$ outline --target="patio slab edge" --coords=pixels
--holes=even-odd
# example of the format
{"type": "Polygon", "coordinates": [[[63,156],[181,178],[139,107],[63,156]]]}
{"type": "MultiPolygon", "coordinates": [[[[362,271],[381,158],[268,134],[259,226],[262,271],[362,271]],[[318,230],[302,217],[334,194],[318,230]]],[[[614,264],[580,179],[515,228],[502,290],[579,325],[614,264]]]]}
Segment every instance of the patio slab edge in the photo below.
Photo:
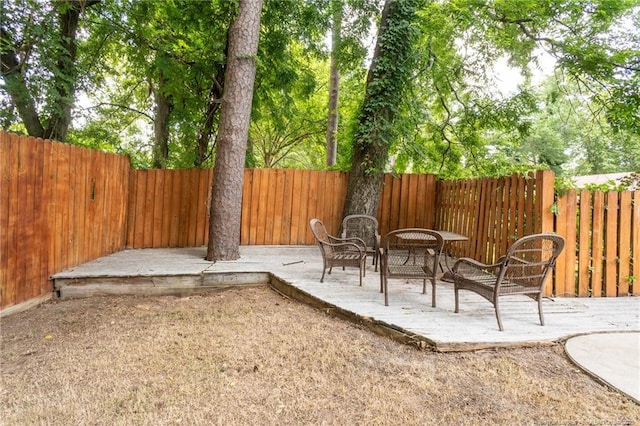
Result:
{"type": "Polygon", "coordinates": [[[111,295],[165,295],[184,296],[197,293],[235,287],[242,287],[262,285],[268,285],[272,275],[268,272],[206,272],[185,274],[143,275],[132,275],[108,276],[104,275],[81,277],[76,276],[68,277],[61,275],[52,278],[54,292],[58,298],[63,299],[111,295]]]}
{"type": "Polygon", "coordinates": [[[492,349],[534,347],[545,347],[559,344],[559,341],[529,341],[507,342],[443,342],[415,333],[393,324],[358,314],[325,301],[272,274],[269,285],[272,289],[286,297],[299,301],[322,311],[330,315],[346,320],[364,327],[378,335],[385,336],[399,342],[416,348],[420,350],[432,350],[438,352],[460,352],[492,349]]]}

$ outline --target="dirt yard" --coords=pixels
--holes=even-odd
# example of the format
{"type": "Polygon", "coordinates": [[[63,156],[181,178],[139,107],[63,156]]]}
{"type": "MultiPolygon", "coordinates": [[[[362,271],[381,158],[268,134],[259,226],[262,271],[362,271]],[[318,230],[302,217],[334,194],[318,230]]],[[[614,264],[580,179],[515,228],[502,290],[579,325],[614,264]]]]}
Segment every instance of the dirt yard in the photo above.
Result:
{"type": "Polygon", "coordinates": [[[1,320],[2,349],[1,357],[0,422],[5,425],[179,425],[250,425],[348,425],[476,425],[480,424],[537,425],[640,425],[640,405],[593,380],[568,361],[561,346],[445,354],[421,351],[395,342],[281,296],[264,286],[189,297],[110,297],[51,302],[1,320]]]}

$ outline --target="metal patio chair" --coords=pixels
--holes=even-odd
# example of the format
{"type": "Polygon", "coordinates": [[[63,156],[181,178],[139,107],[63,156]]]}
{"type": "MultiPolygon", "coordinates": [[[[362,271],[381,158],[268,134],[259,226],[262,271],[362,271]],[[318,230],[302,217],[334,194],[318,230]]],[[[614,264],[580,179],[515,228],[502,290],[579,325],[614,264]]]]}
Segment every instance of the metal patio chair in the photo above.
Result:
{"type": "Polygon", "coordinates": [[[388,307],[388,280],[393,278],[414,279],[420,279],[424,282],[422,294],[426,294],[426,283],[429,279],[432,284],[432,306],[436,307],[436,277],[444,244],[442,236],[436,231],[418,228],[407,228],[389,232],[381,241],[380,254],[380,266],[381,292],[384,292],[384,304],[388,307]]]}
{"type": "Polygon", "coordinates": [[[359,267],[359,285],[362,286],[362,279],[366,274],[366,245],[364,241],[358,238],[339,238],[329,235],[323,222],[315,218],[310,220],[310,226],[321,252],[323,259],[323,270],[320,282],[323,282],[326,270],[330,274],[334,266],[341,266],[344,270],[346,266],[355,267],[359,267]]]}
{"type": "Polygon", "coordinates": [[[500,296],[519,295],[525,295],[537,301],[540,323],[544,325],[542,306],[543,291],[546,279],[552,271],[565,243],[563,237],[553,234],[534,234],[519,239],[511,245],[505,256],[501,257],[496,264],[485,264],[469,258],[460,258],[454,265],[452,272],[455,295],[455,313],[459,313],[459,290],[468,290],[478,294],[493,304],[500,331],[504,331],[500,315],[499,300],[500,296]]]}
{"type": "Polygon", "coordinates": [[[358,214],[349,215],[344,218],[342,224],[342,237],[343,239],[355,237],[363,240],[366,245],[367,255],[371,255],[373,259],[372,260],[376,272],[378,271],[380,242],[381,238],[378,229],[378,222],[376,218],[370,215],[358,214]]]}

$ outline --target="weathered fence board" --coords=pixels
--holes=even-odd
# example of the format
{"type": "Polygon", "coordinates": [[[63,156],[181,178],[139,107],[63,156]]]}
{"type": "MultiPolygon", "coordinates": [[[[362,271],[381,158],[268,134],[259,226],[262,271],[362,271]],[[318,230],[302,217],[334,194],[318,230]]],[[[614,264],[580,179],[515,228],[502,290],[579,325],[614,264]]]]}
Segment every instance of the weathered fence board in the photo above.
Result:
{"type": "Polygon", "coordinates": [[[629,295],[629,278],[632,274],[631,269],[631,259],[632,215],[632,193],[628,191],[620,192],[620,207],[619,248],[619,272],[617,281],[618,291],[618,295],[625,296],[629,295]]]}
{"type": "MultiPolygon", "coordinates": [[[[567,258],[567,254],[570,249],[565,244],[565,248],[557,260],[555,274],[555,292],[559,295],[567,295],[567,279],[568,273],[567,269],[569,261],[567,258]]],[[[567,229],[569,225],[565,214],[556,216],[556,226],[555,228],[557,233],[563,236],[567,234],[567,229]]],[[[560,212],[566,212],[568,203],[568,197],[564,198],[558,199],[557,204],[557,210],[560,212]]]]}
{"type": "Polygon", "coordinates": [[[593,200],[592,235],[592,240],[591,244],[592,250],[591,256],[592,260],[592,288],[591,297],[602,297],[603,259],[603,237],[605,230],[604,223],[605,204],[604,199],[604,193],[597,190],[594,194],[593,200]]]}
{"type": "Polygon", "coordinates": [[[618,192],[611,191],[607,193],[606,200],[606,220],[605,253],[604,272],[605,270],[604,291],[604,296],[617,296],[617,244],[619,235],[618,230],[618,192]]]}
{"type": "Polygon", "coordinates": [[[632,226],[631,228],[632,232],[632,245],[633,249],[632,266],[632,277],[634,285],[633,290],[633,294],[638,296],[640,288],[638,287],[640,284],[640,191],[635,191],[633,197],[633,203],[632,226]]]}
{"type": "Polygon", "coordinates": [[[582,190],[580,193],[579,231],[579,279],[579,296],[590,296],[590,291],[591,247],[590,239],[591,239],[592,195],[590,191],[582,190]]]}

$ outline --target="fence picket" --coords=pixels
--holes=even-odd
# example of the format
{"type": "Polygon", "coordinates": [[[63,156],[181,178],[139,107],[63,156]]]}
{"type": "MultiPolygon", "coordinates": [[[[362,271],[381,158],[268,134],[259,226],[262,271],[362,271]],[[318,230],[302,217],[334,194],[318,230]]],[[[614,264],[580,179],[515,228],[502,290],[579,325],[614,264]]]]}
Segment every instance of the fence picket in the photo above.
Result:
{"type": "Polygon", "coordinates": [[[629,295],[629,281],[632,274],[631,269],[631,247],[632,225],[631,221],[632,215],[632,200],[630,191],[624,191],[620,193],[620,214],[619,229],[618,233],[619,237],[619,271],[617,283],[618,289],[618,296],[625,296],[629,295]]]}
{"type": "Polygon", "coordinates": [[[605,235],[605,254],[604,271],[605,275],[604,280],[604,296],[613,297],[617,296],[617,278],[618,258],[617,254],[618,240],[618,193],[614,191],[609,191],[606,196],[606,205],[605,210],[606,214],[605,235]]]}
{"type": "Polygon", "coordinates": [[[309,206],[308,202],[312,195],[309,193],[311,174],[309,170],[302,170],[300,174],[300,192],[297,194],[309,194],[308,198],[300,196],[299,222],[297,244],[306,244],[310,230],[309,222],[312,217],[313,219],[313,214],[310,214],[308,208],[309,206]]]}
{"type": "Polygon", "coordinates": [[[301,210],[302,178],[302,170],[294,170],[292,179],[293,181],[292,186],[291,223],[290,244],[299,244],[300,238],[300,234],[299,229],[308,226],[300,217],[301,210]]]}
{"type": "Polygon", "coordinates": [[[601,297],[603,287],[602,283],[603,271],[603,244],[604,222],[604,211],[605,207],[604,200],[604,193],[600,191],[595,191],[593,198],[593,219],[592,226],[593,227],[592,238],[592,297],[601,297]]]}
{"type": "Polygon", "coordinates": [[[591,295],[590,275],[591,269],[591,234],[592,212],[591,192],[583,189],[580,193],[579,221],[578,268],[578,296],[584,297],[591,295]]]}
{"type": "Polygon", "coordinates": [[[567,200],[565,211],[560,210],[561,219],[565,221],[566,225],[566,229],[565,234],[559,233],[565,237],[565,247],[564,251],[565,261],[565,276],[564,293],[556,295],[570,297],[575,295],[577,290],[576,287],[577,278],[576,274],[577,264],[576,252],[577,230],[576,226],[577,214],[577,195],[575,190],[569,190],[566,196],[567,200]]]}
{"type": "MultiPolygon", "coordinates": [[[[42,227],[41,234],[42,241],[41,246],[46,251],[42,255],[39,280],[38,280],[40,288],[37,294],[44,294],[51,291],[49,279],[49,271],[53,270],[55,264],[54,241],[53,231],[55,224],[55,214],[39,214],[43,221],[38,225],[42,227]]],[[[55,165],[52,152],[53,147],[53,143],[43,143],[43,168],[42,191],[41,198],[37,201],[43,206],[51,206],[55,205],[55,165]]],[[[2,231],[2,217],[7,216],[4,214],[0,214],[0,252],[4,252],[3,242],[6,241],[2,231]]],[[[2,200],[2,195],[3,191],[2,182],[0,182],[0,211],[9,212],[9,204],[4,204],[2,200]]],[[[3,267],[0,265],[0,282],[4,282],[3,277],[3,267]]],[[[2,143],[0,140],[0,162],[2,161],[2,143]]],[[[4,256],[0,253],[0,262],[1,264],[4,256]]],[[[2,139],[2,133],[0,133],[0,139],[2,139]]],[[[0,170],[2,170],[2,166],[0,163],[0,170]]],[[[4,178],[0,175],[0,179],[4,178]]]]}
{"type": "Polygon", "coordinates": [[[640,290],[640,215],[640,191],[635,191],[633,197],[632,230],[632,240],[633,254],[631,262],[632,262],[632,283],[630,283],[630,291],[633,291],[633,295],[637,295],[640,290]]]}
{"type": "Polygon", "coordinates": [[[279,239],[281,243],[287,245],[291,244],[290,232],[291,226],[292,208],[293,188],[293,170],[287,169],[283,170],[282,195],[282,209],[281,226],[279,230],[279,239]]]}
{"type": "MultiPolygon", "coordinates": [[[[567,252],[566,247],[557,259],[556,268],[554,276],[554,285],[550,294],[554,294],[558,296],[566,295],[567,291],[566,286],[566,276],[567,252]]],[[[566,235],[567,231],[567,221],[564,214],[559,214],[556,218],[556,232],[562,236],[566,235]]],[[[558,211],[563,212],[567,211],[568,200],[566,195],[557,199],[556,203],[558,211]]]]}
{"type": "Polygon", "coordinates": [[[8,185],[4,188],[8,191],[9,205],[7,224],[7,250],[1,254],[6,260],[6,269],[4,285],[2,292],[2,303],[4,307],[13,304],[15,300],[20,300],[21,296],[27,298],[32,296],[28,294],[22,295],[18,294],[17,286],[20,278],[18,274],[19,265],[18,248],[18,235],[17,228],[21,225],[19,221],[20,213],[19,208],[11,208],[12,202],[19,205],[18,181],[19,171],[19,161],[15,161],[19,156],[19,144],[16,136],[11,135],[6,142],[8,146],[8,158],[4,165],[9,172],[8,185]]]}

